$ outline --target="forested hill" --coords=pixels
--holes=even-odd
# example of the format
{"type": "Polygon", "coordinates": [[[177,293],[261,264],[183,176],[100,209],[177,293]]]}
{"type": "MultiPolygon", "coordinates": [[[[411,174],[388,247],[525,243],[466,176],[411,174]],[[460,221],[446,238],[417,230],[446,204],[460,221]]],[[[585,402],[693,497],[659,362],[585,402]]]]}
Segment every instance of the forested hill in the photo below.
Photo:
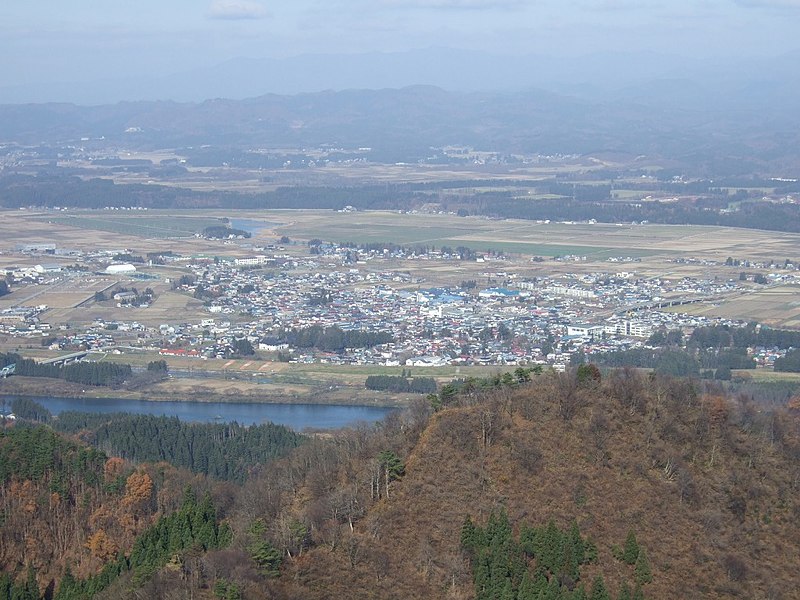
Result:
{"type": "Polygon", "coordinates": [[[114,413],[110,414],[75,412],[65,412],[55,418],[39,404],[29,399],[19,398],[12,403],[13,412],[26,420],[49,424],[57,431],[70,435],[75,435],[110,455],[137,463],[164,461],[219,480],[243,482],[250,473],[297,447],[305,438],[284,426],[268,423],[246,427],[235,423],[185,423],[174,417],[114,413]]]}
{"type": "Polygon", "coordinates": [[[800,583],[796,562],[800,549],[800,398],[778,411],[767,411],[745,396],[727,397],[720,388],[700,389],[696,382],[622,369],[603,374],[592,364],[561,374],[520,369],[506,376],[456,382],[383,422],[309,440],[250,475],[243,484],[194,480],[218,502],[216,514],[209,502],[181,504],[181,490],[192,477],[165,464],[133,466],[62,440],[52,430],[15,425],[0,436],[0,465],[15,465],[3,482],[2,570],[24,589],[29,565],[36,570],[40,592],[51,576],[53,589],[90,589],[99,580],[106,589],[99,598],[177,597],[223,598],[543,600],[619,600],[677,598],[794,598],[800,583]],[[53,548],[66,548],[63,558],[53,561],[53,548]],[[73,568],[64,576],[64,556],[73,568]]]}
{"type": "Polygon", "coordinates": [[[135,102],[88,107],[65,104],[0,105],[0,138],[26,144],[55,143],[84,145],[100,138],[104,144],[147,149],[201,146],[263,148],[301,148],[332,144],[347,148],[371,147],[370,159],[383,162],[412,161],[429,156],[430,148],[458,144],[504,153],[579,154],[613,152],[673,159],[694,170],[702,165],[718,169],[725,163],[753,170],[768,164],[777,168],[797,162],[797,112],[774,102],[766,110],[723,110],[719,105],[691,110],[644,105],[638,101],[597,102],[535,89],[512,93],[456,93],[429,86],[412,86],[399,89],[330,91],[289,96],[271,94],[245,100],[212,99],[201,103],[135,102]]]}
{"type": "Polygon", "coordinates": [[[82,432],[85,440],[115,456],[136,462],[166,461],[174,465],[221,480],[243,482],[250,472],[287,453],[302,442],[302,436],[283,426],[270,423],[246,427],[235,423],[200,424],[182,422],[176,417],[125,414],[109,415],[96,415],[84,413],[63,413],[52,425],[59,431],[74,433],[82,432]]]}
{"type": "MultiPolygon", "coordinates": [[[[303,446],[290,462],[296,468],[308,460],[303,486],[294,494],[264,503],[261,513],[304,522],[310,531],[301,560],[284,561],[282,576],[267,583],[279,598],[465,598],[490,599],[761,598],[793,598],[800,581],[794,558],[800,553],[800,464],[800,418],[796,412],[764,413],[748,399],[700,392],[692,382],[619,371],[600,380],[598,371],[588,368],[576,373],[550,374],[483,384],[470,382],[438,399],[444,406],[428,419],[421,404],[404,419],[390,420],[372,437],[353,432],[322,455],[320,447],[303,446]]],[[[248,484],[277,490],[288,473],[272,472],[248,484]]]]}
{"type": "MultiPolygon", "coordinates": [[[[56,587],[63,587],[64,577],[73,578],[77,593],[57,596],[63,600],[87,599],[132,565],[125,557],[136,541],[158,517],[167,517],[180,507],[182,488],[189,483],[202,486],[203,482],[194,481],[167,465],[133,465],[117,458],[108,458],[103,453],[68,440],[44,426],[20,424],[0,431],[0,587],[0,599],[39,600],[40,593],[49,598],[56,587]],[[101,577],[88,587],[83,587],[91,577],[101,577]]],[[[216,516],[205,503],[205,517],[197,516],[218,528],[216,516]]],[[[166,560],[150,566],[162,567],[166,560]]],[[[163,538],[160,543],[170,545],[163,538]]]]}

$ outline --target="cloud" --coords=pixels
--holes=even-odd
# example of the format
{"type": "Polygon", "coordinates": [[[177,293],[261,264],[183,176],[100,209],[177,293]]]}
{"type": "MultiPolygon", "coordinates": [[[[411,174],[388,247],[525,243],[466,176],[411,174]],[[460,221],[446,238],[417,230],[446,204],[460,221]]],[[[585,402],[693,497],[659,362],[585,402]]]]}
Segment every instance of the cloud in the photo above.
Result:
{"type": "Polygon", "coordinates": [[[213,19],[228,20],[248,20],[264,18],[268,16],[268,12],[264,6],[258,2],[250,0],[214,0],[209,10],[209,17],[213,19]]]}
{"type": "Polygon", "coordinates": [[[394,8],[424,9],[441,10],[483,10],[506,9],[515,9],[524,5],[523,0],[380,0],[379,4],[385,7],[394,8]]]}

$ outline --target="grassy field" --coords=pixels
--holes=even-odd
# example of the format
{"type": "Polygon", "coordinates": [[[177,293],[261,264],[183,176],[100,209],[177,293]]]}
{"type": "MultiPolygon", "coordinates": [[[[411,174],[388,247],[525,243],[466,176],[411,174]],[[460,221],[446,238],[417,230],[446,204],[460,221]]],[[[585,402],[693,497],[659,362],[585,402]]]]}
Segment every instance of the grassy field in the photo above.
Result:
{"type": "Polygon", "coordinates": [[[733,378],[740,378],[758,383],[766,383],[783,382],[796,383],[800,384],[800,373],[779,372],[763,369],[755,370],[733,370],[733,378]]]}
{"type": "Polygon", "coordinates": [[[140,215],[128,216],[120,216],[116,211],[113,215],[89,213],[73,215],[56,215],[39,218],[49,224],[63,225],[85,229],[95,230],[147,238],[163,239],[192,237],[207,227],[221,224],[218,219],[206,217],[160,216],[144,216],[140,215]]]}

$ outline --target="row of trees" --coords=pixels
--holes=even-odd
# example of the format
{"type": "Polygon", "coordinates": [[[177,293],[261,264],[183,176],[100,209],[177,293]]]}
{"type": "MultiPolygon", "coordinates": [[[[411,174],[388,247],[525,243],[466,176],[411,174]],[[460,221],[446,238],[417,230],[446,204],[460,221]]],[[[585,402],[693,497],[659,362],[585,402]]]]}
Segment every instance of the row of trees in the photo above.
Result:
{"type": "Polygon", "coordinates": [[[723,212],[719,210],[708,210],[703,206],[687,202],[671,203],[657,201],[650,203],[631,203],[616,201],[591,201],[568,198],[538,200],[537,202],[519,202],[512,193],[495,192],[476,195],[465,200],[469,205],[469,212],[503,218],[516,218],[536,220],[581,221],[592,219],[607,223],[644,222],[670,224],[687,224],[736,227],[777,231],[800,232],[800,206],[788,204],[779,204],[760,202],[743,202],[735,212],[723,212]]]}
{"type": "Polygon", "coordinates": [[[24,359],[18,355],[12,354],[0,355],[0,366],[16,363],[16,375],[32,377],[43,377],[60,379],[85,385],[100,386],[109,386],[118,385],[131,377],[132,373],[131,366],[127,364],[107,362],[76,362],[65,365],[41,364],[31,359],[24,359]]]}
{"type": "Polygon", "coordinates": [[[315,325],[309,327],[290,330],[283,332],[282,336],[290,345],[300,348],[315,348],[322,351],[333,352],[341,352],[346,348],[364,348],[392,342],[393,338],[390,332],[353,330],[344,331],[339,326],[323,327],[315,325]]]}
{"type": "Polygon", "coordinates": [[[387,391],[398,393],[420,393],[427,394],[436,392],[436,383],[434,378],[428,377],[420,377],[408,378],[404,376],[376,375],[369,375],[366,380],[365,385],[368,390],[387,391]]]}
{"type": "Polygon", "coordinates": [[[688,346],[700,348],[743,348],[760,346],[770,348],[786,349],[791,348],[800,348],[800,331],[775,329],[765,326],[751,324],[744,327],[732,327],[724,325],[718,325],[695,328],[687,343],[688,346]]]}

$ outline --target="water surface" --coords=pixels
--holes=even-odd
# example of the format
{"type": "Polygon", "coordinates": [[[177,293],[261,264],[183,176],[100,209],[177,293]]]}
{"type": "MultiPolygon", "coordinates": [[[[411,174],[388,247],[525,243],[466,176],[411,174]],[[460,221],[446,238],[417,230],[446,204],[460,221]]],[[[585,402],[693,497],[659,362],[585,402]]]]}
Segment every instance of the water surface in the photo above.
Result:
{"type": "MultiPolygon", "coordinates": [[[[140,414],[175,416],[187,422],[225,422],[236,421],[242,424],[278,423],[299,431],[306,429],[332,429],[354,425],[359,422],[371,423],[382,419],[393,408],[354,406],[298,404],[261,404],[234,402],[158,402],[124,399],[64,398],[40,397],[33,399],[55,415],[68,411],[104,413],[121,412],[140,414]]],[[[6,405],[10,410],[11,398],[4,398],[6,405]]]]}

